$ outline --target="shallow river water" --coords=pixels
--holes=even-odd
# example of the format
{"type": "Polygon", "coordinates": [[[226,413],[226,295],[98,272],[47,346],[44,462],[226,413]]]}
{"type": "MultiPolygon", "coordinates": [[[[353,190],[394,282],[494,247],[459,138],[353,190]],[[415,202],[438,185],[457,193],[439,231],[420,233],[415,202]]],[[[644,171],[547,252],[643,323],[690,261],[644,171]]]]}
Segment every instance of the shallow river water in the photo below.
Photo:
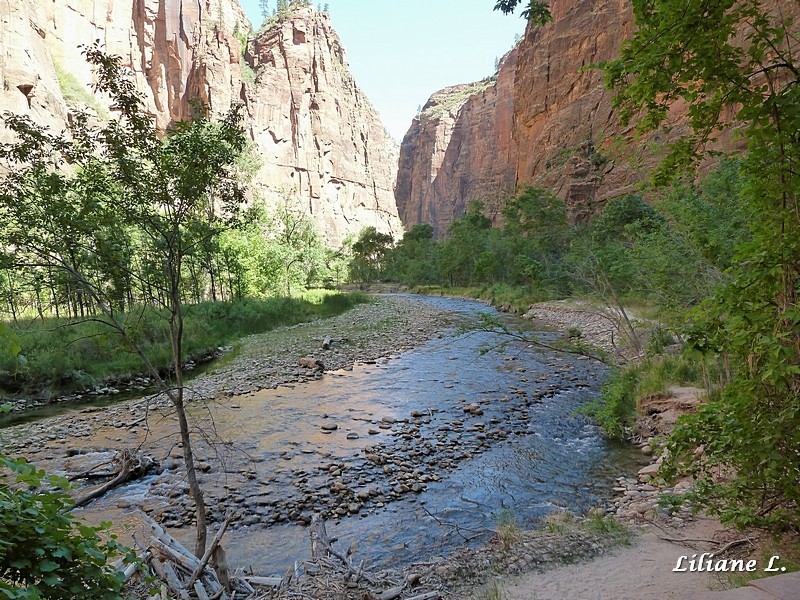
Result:
{"type": "MultiPolygon", "coordinates": [[[[597,395],[606,368],[589,359],[549,350],[541,351],[514,341],[501,350],[481,351],[509,339],[490,333],[449,331],[412,350],[346,371],[328,373],[316,382],[258,392],[191,409],[213,424],[220,439],[236,441],[221,467],[213,460],[211,446],[197,449],[206,468],[201,476],[211,504],[224,501],[240,510],[241,518],[226,537],[229,562],[238,566],[251,565],[256,573],[277,573],[309,555],[308,531],[304,523],[314,511],[326,516],[329,534],[338,538],[342,551],[358,540],[357,560],[365,556],[374,565],[417,561],[451,552],[468,539],[476,543],[486,541],[498,522],[512,519],[522,526],[531,526],[550,511],[567,509],[580,513],[603,502],[617,477],[630,471],[630,453],[610,447],[593,424],[575,411],[597,395]]],[[[121,520],[129,504],[143,504],[168,524],[177,525],[190,511],[175,475],[169,471],[116,490],[88,509],[106,518],[121,520]],[[185,512],[175,508],[183,500],[185,512]]],[[[489,313],[528,329],[531,323],[510,318],[476,302],[423,297],[418,300],[467,316],[489,313]]],[[[149,439],[166,439],[171,419],[151,419],[149,439]]],[[[189,529],[176,529],[177,537],[188,537],[189,529]]],[[[555,340],[556,333],[540,333],[543,339],[555,340]]]]}

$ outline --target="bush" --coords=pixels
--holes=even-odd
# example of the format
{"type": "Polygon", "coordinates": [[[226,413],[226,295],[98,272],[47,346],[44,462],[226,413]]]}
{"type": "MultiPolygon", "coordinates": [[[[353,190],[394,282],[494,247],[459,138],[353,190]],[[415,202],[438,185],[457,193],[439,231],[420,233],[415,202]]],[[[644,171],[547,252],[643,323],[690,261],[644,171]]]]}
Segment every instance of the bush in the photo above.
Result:
{"type": "Polygon", "coordinates": [[[600,397],[585,406],[582,412],[595,419],[609,437],[620,440],[625,438],[627,428],[633,425],[636,417],[636,399],[644,395],[657,392],[666,392],[671,385],[685,385],[704,386],[716,376],[718,369],[715,363],[682,355],[660,355],[646,358],[641,362],[612,371],[601,389],[600,397]]]}
{"type": "Polygon", "coordinates": [[[41,599],[64,600],[87,599],[113,600],[121,598],[123,579],[120,572],[109,563],[126,551],[112,536],[103,540],[104,529],[80,524],[67,511],[74,501],[64,491],[41,491],[42,483],[54,487],[67,485],[66,480],[54,477],[46,478],[44,473],[21,459],[15,460],[0,455],[0,465],[17,474],[15,487],[8,484],[7,477],[0,479],[0,589],[0,598],[35,600],[41,599]]]}

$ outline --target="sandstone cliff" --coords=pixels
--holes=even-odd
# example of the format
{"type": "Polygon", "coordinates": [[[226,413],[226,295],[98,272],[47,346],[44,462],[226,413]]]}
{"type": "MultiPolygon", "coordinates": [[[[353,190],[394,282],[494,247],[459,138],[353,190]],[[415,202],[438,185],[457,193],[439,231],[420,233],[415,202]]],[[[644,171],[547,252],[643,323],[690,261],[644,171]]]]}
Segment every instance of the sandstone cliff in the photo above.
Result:
{"type": "Polygon", "coordinates": [[[247,53],[242,50],[250,25],[236,0],[54,0],[46,2],[7,0],[0,4],[0,73],[4,82],[0,95],[0,110],[28,115],[41,124],[63,130],[69,107],[91,107],[102,117],[107,116],[104,99],[87,92],[93,75],[81,55],[80,45],[99,40],[109,52],[120,56],[133,73],[160,128],[187,117],[193,97],[206,102],[214,113],[224,113],[235,100],[246,104],[247,124],[263,162],[254,184],[270,202],[290,196],[314,218],[327,242],[334,245],[368,225],[396,235],[401,229],[392,193],[396,166],[396,145],[384,131],[378,115],[360,91],[348,71],[344,51],[326,16],[308,8],[298,8],[247,43],[247,53]],[[251,64],[242,63],[245,55],[251,64]]]}
{"type": "Polygon", "coordinates": [[[263,165],[258,177],[265,195],[278,196],[287,193],[303,198],[308,211],[320,224],[328,242],[336,245],[347,235],[368,226],[397,235],[401,229],[393,194],[397,161],[397,146],[385,130],[375,110],[358,87],[348,69],[344,49],[327,16],[308,7],[293,11],[292,16],[263,32],[248,43],[246,57],[255,73],[255,82],[245,84],[243,94],[249,119],[250,132],[260,151],[263,165]]]}
{"type": "Polygon", "coordinates": [[[515,49],[503,58],[495,77],[482,82],[446,88],[434,94],[415,118],[401,145],[398,174],[395,195],[401,218],[407,227],[417,223],[433,224],[436,235],[442,235],[453,217],[464,212],[468,200],[479,199],[496,215],[497,201],[514,189],[516,145],[512,137],[512,104],[514,77],[517,55],[515,49]]]}
{"type": "Polygon", "coordinates": [[[489,200],[488,212],[496,216],[497,206],[519,186],[529,184],[550,189],[566,200],[573,220],[582,220],[609,200],[635,190],[659,159],[652,149],[679,135],[684,111],[677,105],[669,117],[676,129],[669,135],[658,133],[643,139],[636,138],[632,127],[622,128],[612,107],[612,94],[604,88],[600,72],[589,65],[616,57],[622,40],[632,32],[633,22],[630,0],[554,0],[550,3],[555,22],[543,27],[528,28],[523,39],[500,67],[496,84],[466,99],[450,114],[422,115],[413,122],[402,144],[396,196],[399,211],[406,228],[420,222],[434,223],[440,235],[454,214],[459,214],[470,198],[489,200]],[[484,157],[482,161],[465,160],[464,144],[469,143],[468,156],[484,157]],[[478,134],[468,138],[456,133],[456,122],[462,131],[472,131],[478,134]],[[429,172],[429,162],[439,166],[426,181],[421,174],[429,172]],[[432,159],[431,146],[436,147],[435,156],[451,156],[453,161],[432,159]]]}

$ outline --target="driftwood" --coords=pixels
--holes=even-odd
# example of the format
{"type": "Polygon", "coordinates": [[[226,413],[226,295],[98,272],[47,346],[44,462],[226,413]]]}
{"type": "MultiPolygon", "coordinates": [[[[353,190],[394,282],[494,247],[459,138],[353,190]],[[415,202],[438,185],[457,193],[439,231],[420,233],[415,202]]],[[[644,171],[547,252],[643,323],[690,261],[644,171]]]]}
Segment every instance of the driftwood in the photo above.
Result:
{"type": "Polygon", "coordinates": [[[371,584],[376,585],[375,581],[361,569],[355,568],[349,558],[345,555],[333,548],[331,541],[327,534],[324,522],[316,514],[312,516],[312,521],[310,530],[312,553],[312,559],[318,559],[328,555],[337,558],[354,577],[356,582],[362,577],[371,584]]]}
{"type": "Polygon", "coordinates": [[[401,577],[383,571],[371,574],[364,571],[364,559],[355,566],[352,554],[354,545],[346,552],[339,552],[333,545],[337,540],[329,535],[323,520],[314,514],[310,530],[312,561],[288,567],[284,576],[263,577],[247,573],[242,569],[229,573],[225,561],[221,541],[233,517],[229,514],[214,536],[211,543],[199,559],[191,553],[154,521],[142,513],[142,519],[152,532],[147,544],[136,543],[152,572],[161,582],[161,592],[148,600],[266,600],[270,598],[337,598],[357,592],[359,599],[380,600],[436,600],[442,597],[440,591],[421,591],[414,595],[412,591],[426,575],[418,572],[401,577]]]}
{"type": "MultiPolygon", "coordinates": [[[[101,485],[77,499],[72,508],[79,508],[100,497],[109,491],[129,481],[144,475],[154,466],[155,462],[152,458],[133,452],[128,449],[123,449],[113,458],[113,463],[119,465],[117,471],[104,473],[104,475],[113,476],[111,480],[101,485]]],[[[77,474],[73,479],[90,477],[92,469],[87,472],[77,474]]]]}
{"type": "Polygon", "coordinates": [[[202,556],[198,558],[165,531],[160,525],[141,512],[140,517],[150,530],[151,535],[146,544],[136,542],[152,572],[162,583],[162,592],[149,600],[166,600],[170,598],[178,598],[182,600],[259,600],[267,597],[263,594],[257,591],[256,587],[279,589],[287,587],[287,579],[291,576],[279,577],[270,577],[246,576],[241,573],[230,575],[221,542],[226,530],[234,517],[229,513],[202,556]]]}
{"type": "MultiPolygon", "coordinates": [[[[188,585],[192,586],[195,582],[217,549],[225,532],[233,517],[233,513],[229,513],[219,530],[206,550],[197,567],[192,574],[188,585]]],[[[223,583],[222,581],[224,587],[228,587],[223,583]]]]}
{"type": "Polygon", "coordinates": [[[326,336],[323,341],[322,345],[322,349],[326,350],[330,349],[333,342],[332,338],[330,336],[326,336]]]}

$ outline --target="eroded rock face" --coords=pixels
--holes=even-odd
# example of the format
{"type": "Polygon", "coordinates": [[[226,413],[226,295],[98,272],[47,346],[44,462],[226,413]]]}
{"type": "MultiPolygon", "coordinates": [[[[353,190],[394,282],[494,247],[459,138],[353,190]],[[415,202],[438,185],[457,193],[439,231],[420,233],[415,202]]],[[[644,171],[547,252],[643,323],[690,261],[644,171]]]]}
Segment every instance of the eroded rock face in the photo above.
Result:
{"type": "MultiPolygon", "coordinates": [[[[81,54],[81,47],[98,39],[108,52],[119,56],[132,72],[159,127],[190,117],[192,98],[206,102],[215,114],[225,113],[233,101],[245,102],[247,125],[263,163],[254,183],[269,201],[281,201],[287,193],[314,218],[325,240],[334,246],[367,225],[397,235],[401,230],[393,196],[397,149],[376,113],[350,76],[342,47],[326,16],[309,8],[297,9],[278,25],[248,43],[247,54],[253,65],[243,65],[243,34],[251,28],[237,0],[55,0],[44,2],[9,0],[0,4],[0,74],[4,80],[0,96],[0,110],[28,115],[37,122],[59,130],[65,127],[69,107],[91,107],[103,118],[108,108],[108,100],[87,93],[94,75],[81,54]],[[258,72],[255,82],[251,81],[253,68],[258,72]]],[[[8,132],[1,131],[0,139],[8,139],[8,132]]]]}
{"type": "Polygon", "coordinates": [[[378,114],[358,87],[348,69],[344,49],[327,16],[310,8],[295,9],[290,18],[250,40],[246,57],[256,75],[254,83],[245,84],[243,90],[251,135],[260,150],[263,165],[257,177],[265,196],[277,198],[286,194],[303,198],[308,211],[319,225],[328,243],[338,245],[344,237],[368,225],[397,236],[401,230],[393,193],[397,161],[397,145],[384,129],[378,114]]]}
{"type": "Polygon", "coordinates": [[[517,148],[512,136],[513,104],[513,91],[517,54],[515,49],[502,58],[496,77],[486,81],[446,88],[432,95],[412,124],[401,145],[395,197],[401,218],[407,227],[420,223],[432,223],[436,235],[441,237],[454,217],[464,212],[469,199],[481,200],[496,219],[501,201],[514,191],[517,148]]]}
{"type": "MultiPolygon", "coordinates": [[[[471,198],[483,200],[490,216],[497,217],[498,206],[519,186],[532,185],[549,189],[567,201],[572,220],[581,221],[600,209],[608,200],[637,190],[659,160],[659,153],[652,150],[685,132],[686,107],[676,104],[667,121],[675,127],[669,135],[661,132],[637,138],[632,127],[622,127],[612,106],[613,94],[604,88],[601,72],[588,66],[617,57],[622,40],[630,35],[634,26],[630,0],[554,0],[550,3],[555,22],[543,27],[528,28],[524,38],[500,68],[497,83],[465,100],[449,113],[427,116],[424,111],[413,123],[402,144],[396,195],[399,210],[406,228],[422,222],[433,223],[440,235],[471,198]]],[[[721,138],[723,146],[731,148],[729,135],[721,138]]]]}

